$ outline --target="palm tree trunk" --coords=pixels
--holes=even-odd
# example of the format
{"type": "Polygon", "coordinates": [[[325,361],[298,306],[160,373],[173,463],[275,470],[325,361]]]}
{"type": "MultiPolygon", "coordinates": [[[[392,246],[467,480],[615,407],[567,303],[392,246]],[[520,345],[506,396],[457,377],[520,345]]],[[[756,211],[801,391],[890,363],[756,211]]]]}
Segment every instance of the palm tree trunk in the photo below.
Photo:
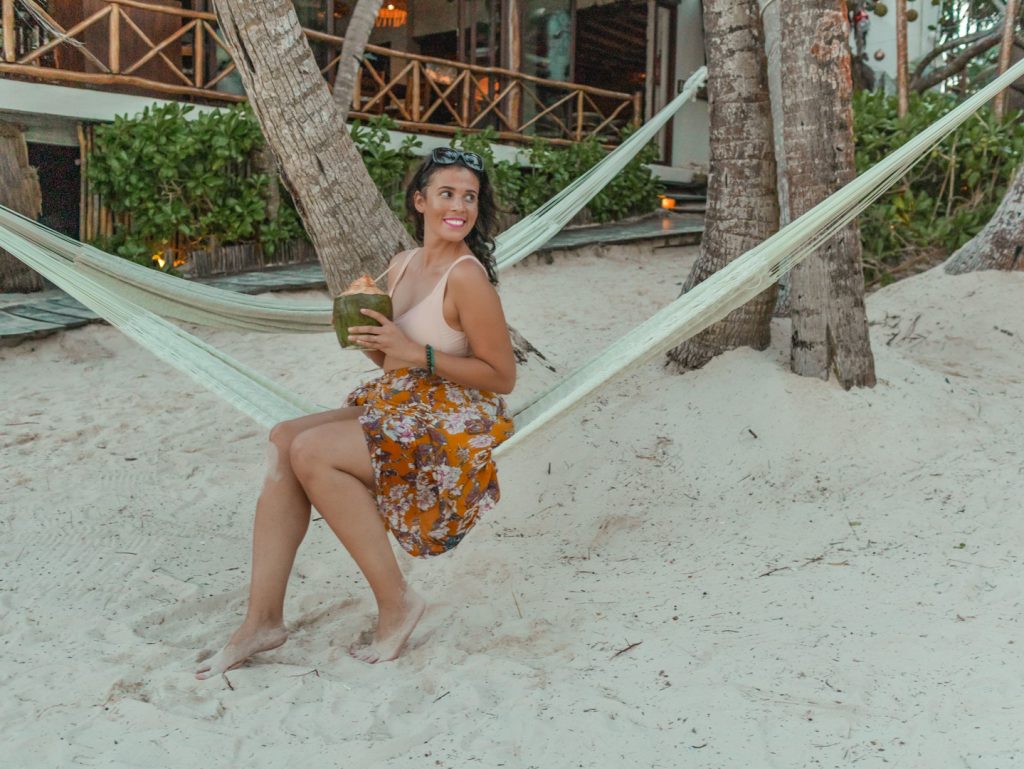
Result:
{"type": "MultiPolygon", "coordinates": [[[[23,128],[12,124],[0,122],[0,203],[26,216],[36,219],[41,213],[42,202],[40,186],[36,170],[29,165],[28,151],[23,128]]],[[[40,276],[11,255],[0,249],[0,292],[28,292],[43,289],[43,283],[40,276]]]]}
{"type": "MultiPolygon", "coordinates": [[[[684,286],[683,294],[778,230],[779,215],[770,101],[768,91],[764,36],[757,0],[707,0],[703,8],[710,108],[710,169],[705,229],[700,254],[684,286]]],[[[668,360],[679,371],[698,368],[722,352],[742,345],[764,350],[770,342],[770,323],[776,292],[774,286],[696,336],[668,352],[668,360]]]]}
{"type": "Polygon", "coordinates": [[[290,192],[322,265],[329,289],[336,295],[364,271],[376,275],[385,268],[391,255],[413,245],[412,238],[398,221],[372,181],[338,111],[299,24],[291,0],[215,0],[215,11],[251,104],[269,146],[273,149],[283,181],[290,192]]]}
{"type": "Polygon", "coordinates": [[[999,207],[985,228],[950,257],[945,266],[946,273],[959,274],[985,269],[1024,270],[1024,200],[1024,165],[1018,170],[999,207]]]}
{"type": "Polygon", "coordinates": [[[360,61],[373,29],[381,5],[383,0],[358,0],[353,11],[344,35],[344,41],[338,65],[333,92],[333,97],[343,120],[347,119],[352,102],[352,98],[355,81],[359,74],[360,61]]]}
{"type": "MultiPolygon", "coordinates": [[[[845,0],[776,0],[782,20],[779,51],[779,120],[777,124],[780,174],[785,177],[780,196],[783,221],[791,221],[855,178],[851,99],[852,88],[845,0]]],[[[864,306],[864,287],[859,229],[855,222],[838,232],[817,251],[791,272],[789,290],[790,313],[793,322],[791,360],[792,370],[798,374],[826,379],[832,371],[844,388],[875,385],[875,373],[864,306]]]]}

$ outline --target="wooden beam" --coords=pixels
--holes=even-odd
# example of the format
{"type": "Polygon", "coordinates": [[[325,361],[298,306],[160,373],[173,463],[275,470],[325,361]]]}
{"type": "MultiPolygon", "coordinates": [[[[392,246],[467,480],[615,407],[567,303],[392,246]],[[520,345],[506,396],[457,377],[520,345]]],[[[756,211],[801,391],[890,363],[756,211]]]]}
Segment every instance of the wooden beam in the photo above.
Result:
{"type": "Polygon", "coordinates": [[[582,130],[584,107],[584,103],[583,98],[584,94],[581,90],[578,94],[577,105],[577,119],[575,141],[582,141],[582,130]]]}
{"type": "Polygon", "coordinates": [[[68,82],[107,86],[131,86],[153,92],[197,97],[201,99],[235,102],[244,102],[246,96],[158,82],[135,76],[80,72],[27,65],[0,63],[0,73],[16,74],[31,77],[48,83],[68,82]]]}
{"type": "Polygon", "coordinates": [[[113,4],[109,18],[109,68],[111,73],[116,74],[120,73],[121,69],[120,59],[121,45],[120,27],[121,13],[121,8],[113,4]]]}
{"type": "Polygon", "coordinates": [[[418,62],[413,62],[414,66],[412,73],[412,89],[411,98],[412,118],[415,122],[421,120],[420,114],[421,112],[421,64],[418,62]]]}
{"type": "Polygon", "coordinates": [[[2,18],[4,59],[7,63],[16,61],[16,40],[14,24],[14,0],[2,0],[2,18]]]}
{"type": "Polygon", "coordinates": [[[216,21],[216,14],[209,12],[192,11],[192,10],[141,2],[137,0],[104,0],[109,3],[138,9],[158,13],[168,14],[191,19],[204,19],[210,21],[216,21]]]}
{"type": "Polygon", "coordinates": [[[200,20],[195,25],[193,40],[193,83],[196,88],[202,88],[205,77],[205,60],[206,56],[205,45],[205,22],[200,20]]]}
{"type": "MultiPolygon", "coordinates": [[[[502,24],[502,28],[507,31],[507,41],[501,46],[508,59],[508,69],[517,72],[521,71],[522,65],[521,20],[524,14],[524,0],[508,0],[505,4],[508,15],[505,24],[502,24]]],[[[521,100],[517,89],[512,89],[511,85],[506,91],[508,97],[507,114],[516,125],[521,121],[521,100]]],[[[509,80],[509,84],[516,84],[517,80],[509,80]]]]}
{"type": "MultiPolygon", "coordinates": [[[[1005,20],[998,64],[998,75],[1003,75],[1009,67],[1014,46],[1016,24],[1020,6],[1019,0],[1006,0],[1005,20]]],[[[994,104],[994,111],[997,119],[1002,120],[1005,114],[1007,94],[1005,90],[997,95],[994,104]]]]}
{"type": "Polygon", "coordinates": [[[897,54],[897,77],[898,111],[899,117],[904,117],[907,113],[909,108],[908,93],[909,74],[908,63],[907,16],[907,0],[896,0],[897,54]]]}

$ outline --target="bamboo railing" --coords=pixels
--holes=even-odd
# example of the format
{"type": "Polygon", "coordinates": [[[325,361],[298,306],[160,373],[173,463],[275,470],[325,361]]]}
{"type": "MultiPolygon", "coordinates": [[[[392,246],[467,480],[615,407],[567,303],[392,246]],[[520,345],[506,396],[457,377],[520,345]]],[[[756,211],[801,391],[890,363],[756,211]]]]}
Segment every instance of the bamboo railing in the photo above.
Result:
{"type": "MultiPolygon", "coordinates": [[[[65,29],[34,0],[1,0],[3,53],[0,74],[30,79],[144,93],[212,103],[244,101],[238,76],[214,14],[152,4],[135,0],[103,0],[103,7],[65,29]],[[132,11],[177,17],[174,32],[154,41],[132,16],[132,11]],[[143,52],[133,57],[128,51],[143,52]]],[[[595,135],[604,143],[617,143],[619,128],[642,120],[641,96],[546,79],[499,68],[478,66],[368,45],[356,81],[350,117],[365,119],[384,113],[395,119],[400,129],[418,133],[448,134],[494,128],[502,141],[524,142],[538,135],[556,143],[573,143],[595,135]]],[[[323,53],[321,72],[332,85],[343,41],[341,37],[305,29],[306,37],[323,53]]]]}

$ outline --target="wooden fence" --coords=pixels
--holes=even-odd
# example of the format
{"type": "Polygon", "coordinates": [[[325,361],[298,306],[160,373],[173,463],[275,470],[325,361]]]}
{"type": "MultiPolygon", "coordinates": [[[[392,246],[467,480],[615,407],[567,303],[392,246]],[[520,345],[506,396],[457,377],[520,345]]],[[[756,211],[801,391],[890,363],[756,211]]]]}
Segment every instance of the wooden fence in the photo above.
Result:
{"type": "MultiPolygon", "coordinates": [[[[83,0],[81,19],[56,19],[35,0],[0,0],[3,53],[0,74],[30,79],[144,93],[210,103],[243,101],[244,97],[238,76],[214,14],[131,0],[83,0]]],[[[370,45],[360,65],[350,117],[366,119],[383,113],[392,116],[402,130],[420,133],[448,134],[494,128],[502,140],[523,143],[538,135],[556,143],[573,143],[594,135],[607,144],[617,143],[619,129],[642,120],[641,93],[627,94],[571,83],[547,80],[500,68],[478,66],[370,45]]],[[[321,71],[330,86],[334,79],[344,38],[306,29],[308,40],[329,52],[321,71]]]]}

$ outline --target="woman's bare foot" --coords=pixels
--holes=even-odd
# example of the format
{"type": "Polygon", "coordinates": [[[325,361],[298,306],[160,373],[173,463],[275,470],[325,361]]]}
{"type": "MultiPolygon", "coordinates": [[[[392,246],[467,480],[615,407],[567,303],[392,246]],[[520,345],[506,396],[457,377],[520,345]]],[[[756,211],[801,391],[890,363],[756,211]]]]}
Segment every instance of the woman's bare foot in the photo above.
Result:
{"type": "Polygon", "coordinates": [[[408,587],[404,596],[404,605],[394,612],[381,613],[373,641],[365,646],[350,648],[350,655],[368,663],[374,663],[393,660],[399,656],[403,647],[425,610],[426,603],[423,597],[408,587]]]}
{"type": "Polygon", "coordinates": [[[288,637],[287,630],[282,626],[257,628],[252,629],[243,624],[232,636],[222,650],[204,661],[196,671],[195,677],[200,680],[211,678],[239,666],[254,654],[276,648],[284,644],[288,637]]]}

